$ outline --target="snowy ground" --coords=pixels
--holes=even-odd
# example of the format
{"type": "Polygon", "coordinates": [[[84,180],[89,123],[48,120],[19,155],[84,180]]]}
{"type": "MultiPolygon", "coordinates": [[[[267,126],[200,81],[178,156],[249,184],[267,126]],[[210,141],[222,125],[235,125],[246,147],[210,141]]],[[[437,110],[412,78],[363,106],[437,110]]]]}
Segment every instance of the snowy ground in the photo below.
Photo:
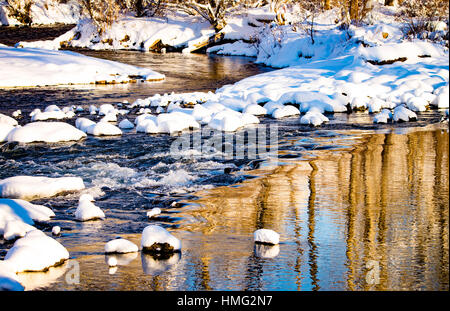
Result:
{"type": "Polygon", "coordinates": [[[80,54],[68,51],[54,51],[32,48],[11,48],[0,44],[0,66],[2,70],[0,73],[0,87],[29,86],[38,86],[66,84],[107,83],[125,83],[134,80],[139,80],[156,81],[164,79],[164,75],[155,72],[150,69],[140,68],[120,63],[88,57],[80,54]]]}
{"type": "MultiPolygon", "coordinates": [[[[74,0],[70,0],[64,3],[54,0],[34,0],[30,9],[33,25],[45,25],[58,23],[71,24],[76,24],[80,19],[82,15],[80,6],[78,2],[74,0]]],[[[9,26],[20,25],[20,22],[12,16],[9,16],[9,12],[5,1],[0,1],[0,26],[9,26]]]]}
{"type": "MultiPolygon", "coordinates": [[[[49,107],[44,111],[34,111],[31,116],[33,122],[20,127],[12,117],[0,114],[0,137],[2,141],[25,143],[36,141],[53,142],[82,139],[85,135],[123,135],[122,130],[142,132],[150,134],[162,133],[171,134],[207,126],[216,130],[230,132],[259,123],[264,115],[273,118],[296,117],[299,123],[317,126],[328,120],[327,114],[363,111],[372,114],[374,122],[408,122],[418,119],[417,113],[430,109],[448,109],[449,103],[449,62],[448,49],[441,44],[423,40],[405,41],[398,22],[394,20],[390,11],[380,9],[373,12],[373,23],[340,31],[334,23],[331,12],[319,17],[314,45],[306,32],[287,26],[266,25],[258,21],[258,17],[270,15],[267,11],[257,10],[245,15],[232,18],[224,30],[225,38],[236,42],[211,48],[209,52],[255,56],[257,62],[283,69],[254,76],[231,85],[226,85],[212,93],[159,94],[127,103],[89,108],[89,115],[102,115],[100,122],[95,122],[86,117],[78,117],[74,127],[64,122],[44,122],[51,119],[61,120],[75,118],[83,109],[79,107],[49,107]],[[139,116],[130,122],[125,116],[133,109],[139,109],[139,116]]],[[[54,51],[65,45],[95,49],[136,49],[149,50],[157,42],[188,51],[214,33],[208,24],[192,17],[176,15],[166,19],[124,17],[99,37],[90,23],[83,21],[74,29],[55,40],[20,44],[23,48],[0,47],[0,87],[106,82],[127,82],[139,76],[146,80],[161,80],[164,76],[151,70],[88,57],[68,51],[54,51]]],[[[14,273],[26,270],[39,271],[69,257],[64,247],[32,227],[34,218],[22,211],[27,208],[34,211],[43,209],[20,201],[2,200],[0,204],[0,233],[9,237],[21,237],[0,264],[0,288],[21,289],[14,273]],[[26,259],[35,256],[37,250],[33,245],[42,246],[50,256],[38,257],[34,262],[26,259]]],[[[80,200],[80,206],[90,209],[95,207],[92,202],[80,200]]],[[[182,245],[174,238],[173,249],[179,249],[182,245]]],[[[442,35],[441,30],[436,30],[434,36],[442,35]]],[[[143,241],[142,247],[152,246],[143,241]]]]}

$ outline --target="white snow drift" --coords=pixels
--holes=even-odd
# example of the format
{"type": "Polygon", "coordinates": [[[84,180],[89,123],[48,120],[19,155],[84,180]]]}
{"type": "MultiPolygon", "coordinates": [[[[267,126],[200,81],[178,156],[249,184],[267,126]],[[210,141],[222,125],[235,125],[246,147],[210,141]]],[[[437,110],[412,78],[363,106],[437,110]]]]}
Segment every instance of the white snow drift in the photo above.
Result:
{"type": "Polygon", "coordinates": [[[38,176],[15,176],[0,180],[0,195],[1,197],[26,199],[51,197],[62,192],[77,191],[84,189],[85,187],[82,179],[78,177],[64,177],[54,178],[38,176]]]}

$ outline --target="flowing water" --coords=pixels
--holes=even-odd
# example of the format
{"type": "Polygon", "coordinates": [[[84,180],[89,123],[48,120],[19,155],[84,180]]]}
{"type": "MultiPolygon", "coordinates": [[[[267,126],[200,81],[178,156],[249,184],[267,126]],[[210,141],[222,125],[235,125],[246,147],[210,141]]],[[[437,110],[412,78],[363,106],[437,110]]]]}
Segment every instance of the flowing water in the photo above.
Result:
{"type": "MultiPolygon", "coordinates": [[[[37,224],[39,228],[48,233],[55,224],[62,227],[62,235],[57,238],[70,252],[71,260],[44,273],[23,273],[19,276],[28,289],[75,290],[448,290],[448,210],[449,164],[448,125],[438,123],[443,112],[431,111],[420,115],[419,122],[409,124],[374,126],[368,113],[330,115],[331,122],[317,130],[298,125],[296,117],[279,122],[266,119],[258,127],[278,124],[277,158],[263,161],[225,159],[220,151],[204,157],[194,157],[187,153],[180,159],[171,158],[170,145],[177,137],[126,132],[119,138],[88,138],[77,143],[20,145],[2,144],[0,156],[0,179],[16,175],[81,176],[90,192],[96,195],[96,205],[103,209],[107,217],[104,221],[76,222],[73,216],[79,194],[69,194],[33,201],[51,207],[57,216],[47,224],[37,224]],[[149,224],[163,225],[183,242],[183,251],[168,258],[157,258],[141,253],[118,256],[118,268],[109,268],[103,251],[105,243],[118,235],[139,244],[142,230],[149,224]],[[273,247],[253,244],[252,231],[270,227],[281,234],[281,244],[273,247]],[[159,206],[163,213],[149,220],[145,212],[159,206]],[[79,270],[79,283],[70,279],[79,270]]],[[[208,91],[270,69],[254,65],[249,58],[170,54],[162,55],[134,52],[86,52],[86,54],[152,68],[167,75],[166,82],[150,84],[7,89],[0,91],[0,112],[8,113],[21,108],[25,115],[33,109],[55,104],[60,106],[128,102],[157,93],[208,91]]],[[[0,245],[0,260],[12,245],[3,241],[0,245]]],[[[246,135],[243,129],[236,136],[246,135]]],[[[29,122],[25,116],[20,122],[29,122]]]]}

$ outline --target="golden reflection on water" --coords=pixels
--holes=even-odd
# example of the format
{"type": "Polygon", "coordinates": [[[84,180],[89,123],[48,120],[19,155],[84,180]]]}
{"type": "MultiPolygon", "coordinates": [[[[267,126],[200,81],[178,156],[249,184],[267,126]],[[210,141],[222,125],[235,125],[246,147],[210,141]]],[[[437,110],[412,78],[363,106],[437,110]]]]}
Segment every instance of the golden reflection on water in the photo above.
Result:
{"type": "MultiPolygon", "coordinates": [[[[250,173],[258,178],[248,179],[241,184],[217,188],[197,193],[200,198],[177,210],[177,227],[169,229],[183,244],[182,254],[175,257],[159,260],[144,254],[135,254],[119,257],[117,268],[109,268],[103,250],[105,241],[95,238],[96,224],[80,225],[79,240],[67,235],[60,240],[80,264],[80,283],[72,285],[65,284],[63,278],[48,277],[46,289],[105,290],[449,290],[448,236],[449,214],[449,138],[447,129],[427,129],[384,133],[362,132],[341,132],[336,139],[315,137],[317,142],[343,148],[315,150],[304,160],[283,160],[284,165],[263,167],[250,173]],[[254,230],[267,227],[280,233],[280,245],[273,247],[255,246],[252,237],[254,230]]],[[[139,246],[141,234],[120,234],[139,246]]],[[[35,282],[31,279],[29,288],[36,288],[35,282]]],[[[107,218],[100,227],[110,225],[107,218]]],[[[296,137],[290,144],[296,144],[296,137]]]]}
{"type": "MultiPolygon", "coordinates": [[[[222,235],[251,236],[254,230],[261,228],[269,228],[281,233],[282,244],[279,249],[288,248],[289,256],[296,257],[291,267],[297,274],[295,282],[298,289],[397,290],[448,290],[448,164],[449,158],[448,131],[414,131],[405,135],[393,133],[365,135],[362,140],[351,152],[319,151],[316,158],[278,167],[270,172],[264,172],[261,178],[249,180],[238,187],[222,187],[199,194],[204,197],[195,202],[201,205],[189,213],[201,221],[189,223],[184,229],[201,232],[205,236],[213,236],[218,244],[226,242],[217,240],[222,235]],[[338,254],[344,250],[345,256],[338,254]]],[[[209,239],[196,247],[214,250],[209,239]]],[[[202,259],[208,267],[209,259],[202,259]]],[[[229,266],[224,269],[242,268],[229,266]]]]}

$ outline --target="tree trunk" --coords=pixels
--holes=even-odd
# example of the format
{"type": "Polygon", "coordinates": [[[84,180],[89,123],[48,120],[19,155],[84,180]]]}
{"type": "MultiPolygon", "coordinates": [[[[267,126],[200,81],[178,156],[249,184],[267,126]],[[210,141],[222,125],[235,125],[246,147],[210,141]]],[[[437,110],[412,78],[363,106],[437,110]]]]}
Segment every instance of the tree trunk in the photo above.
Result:
{"type": "Polygon", "coordinates": [[[349,9],[350,17],[351,21],[357,21],[359,16],[358,12],[359,10],[358,6],[359,6],[358,0],[350,0],[350,5],[349,9]]]}

